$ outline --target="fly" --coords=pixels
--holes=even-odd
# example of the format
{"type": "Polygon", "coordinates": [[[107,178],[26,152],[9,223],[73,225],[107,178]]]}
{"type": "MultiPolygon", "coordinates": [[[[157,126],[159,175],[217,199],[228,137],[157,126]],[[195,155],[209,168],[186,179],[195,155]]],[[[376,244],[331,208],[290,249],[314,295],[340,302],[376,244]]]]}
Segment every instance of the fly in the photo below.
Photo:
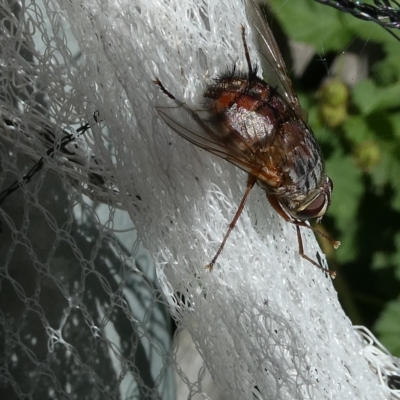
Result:
{"type": "Polygon", "coordinates": [[[247,187],[234,217],[214,257],[207,267],[211,271],[218,258],[245,205],[250,192],[256,182],[264,189],[271,205],[282,218],[296,226],[300,256],[335,278],[335,272],[328,270],[305,254],[300,230],[301,226],[311,229],[328,239],[336,249],[341,244],[307,224],[307,220],[315,218],[320,221],[330,205],[333,186],[331,179],[324,173],[324,163],[321,151],[312,132],[303,119],[303,112],[293,88],[282,57],[270,30],[257,6],[251,1],[253,17],[257,20],[256,31],[264,47],[265,64],[263,68],[271,77],[271,85],[257,75],[257,67],[252,65],[247,44],[244,25],[241,28],[244,51],[248,69],[246,74],[237,73],[235,69],[213,80],[204,93],[209,106],[205,117],[198,111],[192,110],[188,105],[180,101],[167,90],[157,77],[154,82],[166,95],[176,103],[176,107],[158,107],[157,111],[165,122],[178,134],[194,144],[232,163],[248,173],[247,187]],[[188,128],[183,121],[188,121],[188,116],[191,124],[188,128]]]}

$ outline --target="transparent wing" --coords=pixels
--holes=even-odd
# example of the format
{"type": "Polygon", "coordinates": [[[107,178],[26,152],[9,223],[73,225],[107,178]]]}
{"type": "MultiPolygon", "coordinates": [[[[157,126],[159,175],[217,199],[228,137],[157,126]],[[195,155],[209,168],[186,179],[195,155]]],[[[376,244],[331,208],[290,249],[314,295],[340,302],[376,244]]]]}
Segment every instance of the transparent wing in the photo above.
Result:
{"type": "Polygon", "coordinates": [[[192,143],[230,162],[247,172],[252,173],[258,166],[255,162],[253,157],[249,156],[235,148],[234,143],[225,139],[213,128],[212,124],[207,122],[210,114],[208,110],[194,111],[186,104],[175,99],[172,105],[155,107],[162,119],[168,124],[168,126],[181,136],[192,143]]]}
{"type": "Polygon", "coordinates": [[[294,91],[292,84],[287,72],[286,66],[276,42],[261,10],[254,0],[246,0],[246,12],[255,40],[261,61],[262,66],[265,79],[267,83],[276,88],[283,98],[289,103],[300,118],[304,119],[304,113],[299,103],[298,97],[294,91]]]}

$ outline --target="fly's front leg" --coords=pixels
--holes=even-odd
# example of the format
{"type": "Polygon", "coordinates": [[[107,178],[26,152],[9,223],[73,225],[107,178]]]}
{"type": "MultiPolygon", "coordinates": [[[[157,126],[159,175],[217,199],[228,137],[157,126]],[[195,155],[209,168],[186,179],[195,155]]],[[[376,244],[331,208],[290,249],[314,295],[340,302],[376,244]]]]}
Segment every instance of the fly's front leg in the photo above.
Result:
{"type": "MultiPolygon", "coordinates": [[[[299,253],[301,257],[305,259],[318,268],[326,272],[330,275],[333,280],[336,276],[336,272],[331,270],[327,269],[312,259],[304,253],[303,243],[301,234],[300,230],[300,226],[303,226],[314,231],[314,229],[310,226],[301,221],[292,221],[282,208],[276,197],[277,196],[268,195],[267,193],[267,198],[272,206],[283,219],[291,223],[296,225],[297,236],[298,240],[299,253]]],[[[323,235],[333,242],[339,246],[340,242],[334,241],[327,236],[323,235]]],[[[316,232],[322,234],[319,230],[316,232]]]]}
{"type": "Polygon", "coordinates": [[[324,267],[318,263],[313,260],[304,253],[303,243],[299,225],[297,224],[296,223],[296,228],[298,241],[299,251],[300,256],[314,265],[318,268],[329,274],[333,280],[336,276],[336,272],[328,269],[324,267]]]}

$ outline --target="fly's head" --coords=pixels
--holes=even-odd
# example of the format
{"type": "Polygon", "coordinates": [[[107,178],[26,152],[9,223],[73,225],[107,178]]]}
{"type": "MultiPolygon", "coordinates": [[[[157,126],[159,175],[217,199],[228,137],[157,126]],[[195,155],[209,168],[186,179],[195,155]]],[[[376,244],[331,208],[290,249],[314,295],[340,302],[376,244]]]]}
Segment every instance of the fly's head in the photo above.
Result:
{"type": "Polygon", "coordinates": [[[333,186],[332,180],[327,175],[322,175],[319,183],[316,188],[312,190],[299,201],[290,201],[289,204],[282,204],[285,203],[284,199],[280,199],[280,202],[283,207],[295,220],[303,221],[316,218],[319,223],[330,205],[333,186]]]}

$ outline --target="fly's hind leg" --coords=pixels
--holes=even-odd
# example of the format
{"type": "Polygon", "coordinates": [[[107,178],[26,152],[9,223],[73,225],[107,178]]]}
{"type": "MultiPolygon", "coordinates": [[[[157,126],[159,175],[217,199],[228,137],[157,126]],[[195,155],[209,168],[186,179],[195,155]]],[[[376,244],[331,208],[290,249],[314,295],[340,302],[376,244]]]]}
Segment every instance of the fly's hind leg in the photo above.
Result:
{"type": "Polygon", "coordinates": [[[177,100],[164,86],[158,78],[156,77],[154,81],[152,82],[156,85],[160,87],[161,91],[165,94],[170,98],[173,100],[177,100]]]}
{"type": "Polygon", "coordinates": [[[245,55],[248,68],[249,77],[252,77],[256,75],[257,68],[252,66],[248,47],[246,39],[246,33],[245,28],[242,24],[241,26],[242,39],[245,55]]]}
{"type": "Polygon", "coordinates": [[[244,48],[246,60],[248,65],[249,73],[250,74],[251,74],[253,69],[252,66],[250,58],[249,52],[245,35],[245,28],[242,24],[241,26],[242,40],[244,48]]]}

